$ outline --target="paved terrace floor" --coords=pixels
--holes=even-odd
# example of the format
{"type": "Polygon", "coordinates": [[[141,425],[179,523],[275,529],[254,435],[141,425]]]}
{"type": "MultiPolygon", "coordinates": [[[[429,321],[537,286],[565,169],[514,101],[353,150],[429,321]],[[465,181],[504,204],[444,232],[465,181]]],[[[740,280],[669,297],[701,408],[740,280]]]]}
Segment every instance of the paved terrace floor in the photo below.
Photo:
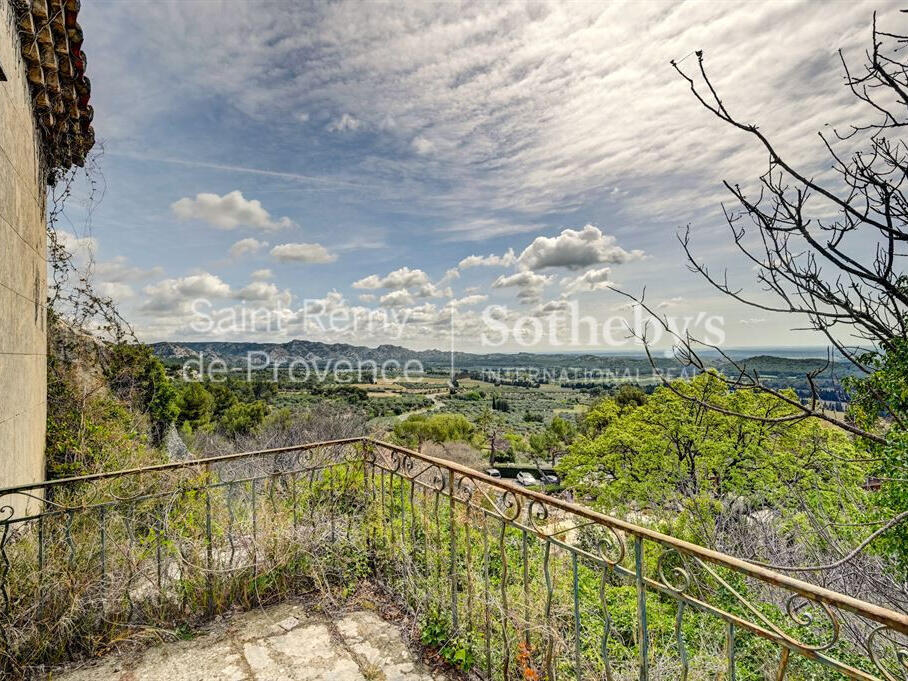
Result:
{"type": "Polygon", "coordinates": [[[95,663],[48,677],[58,681],[247,681],[452,681],[449,677],[424,666],[407,646],[399,629],[370,610],[356,610],[335,618],[308,613],[305,605],[282,604],[237,615],[214,625],[211,629],[191,639],[164,644],[139,653],[111,655],[95,663]]]}

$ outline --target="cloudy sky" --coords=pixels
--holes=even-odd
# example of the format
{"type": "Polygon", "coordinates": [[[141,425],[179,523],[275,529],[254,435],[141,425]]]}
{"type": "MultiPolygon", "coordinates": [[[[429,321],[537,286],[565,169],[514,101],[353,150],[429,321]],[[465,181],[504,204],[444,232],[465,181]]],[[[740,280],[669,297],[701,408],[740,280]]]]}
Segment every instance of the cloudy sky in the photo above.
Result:
{"type": "MultiPolygon", "coordinates": [[[[645,295],[654,306],[695,326],[718,314],[728,346],[815,345],[817,337],[789,329],[800,324],[727,301],[686,269],[675,234],[690,222],[695,250],[715,268],[728,267],[733,280],[752,286],[753,274],[735,255],[721,216],[722,179],[747,184],[765,168],[765,157],[745,135],[726,129],[698,105],[668,60],[693,68],[700,48],[730,111],[761,126],[805,172],[821,174],[829,168],[817,131],[867,117],[844,89],[837,48],[857,59],[868,42],[872,11],[895,23],[894,7],[878,3],[712,2],[393,4],[342,2],[310,6],[245,2],[91,2],[81,9],[98,140],[103,148],[94,203],[88,212],[84,182],[66,210],[73,248],[91,252],[96,285],[118,301],[144,341],[184,339],[279,340],[300,337],[367,344],[394,342],[418,348],[447,346],[452,324],[459,349],[478,350],[483,311],[497,320],[548,319],[573,309],[600,322],[633,314],[611,285],[645,295]],[[333,331],[322,313],[336,312],[333,331]],[[240,312],[270,311],[245,320],[240,312]]],[[[512,338],[497,349],[522,349],[512,338]]],[[[607,350],[601,339],[582,346],[607,350]]]]}

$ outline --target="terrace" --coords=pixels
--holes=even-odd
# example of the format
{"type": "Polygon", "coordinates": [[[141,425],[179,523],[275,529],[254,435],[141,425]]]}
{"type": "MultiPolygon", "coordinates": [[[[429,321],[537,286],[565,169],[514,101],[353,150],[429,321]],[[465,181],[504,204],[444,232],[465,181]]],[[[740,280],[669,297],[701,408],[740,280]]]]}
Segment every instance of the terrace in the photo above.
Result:
{"type": "Polygon", "coordinates": [[[420,628],[422,642],[453,667],[487,679],[825,679],[905,679],[908,674],[908,616],[483,474],[457,464],[367,438],[356,438],[145,467],[3,489],[0,553],[0,670],[9,676],[37,675],[66,660],[96,656],[118,641],[164,630],[183,631],[229,611],[278,604],[318,591],[337,604],[367,582],[420,628]],[[15,516],[13,507],[32,509],[15,516]]]}

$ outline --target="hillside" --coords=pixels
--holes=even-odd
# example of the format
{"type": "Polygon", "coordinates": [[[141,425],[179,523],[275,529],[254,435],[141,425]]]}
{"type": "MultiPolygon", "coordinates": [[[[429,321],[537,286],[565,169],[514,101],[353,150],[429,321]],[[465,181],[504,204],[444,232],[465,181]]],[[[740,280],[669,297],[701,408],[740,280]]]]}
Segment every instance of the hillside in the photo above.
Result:
{"type": "MultiPolygon", "coordinates": [[[[232,366],[244,366],[250,353],[266,353],[271,362],[287,363],[296,360],[322,365],[345,361],[353,363],[373,361],[379,364],[388,361],[396,361],[402,365],[409,361],[417,360],[426,368],[450,367],[451,357],[448,351],[435,349],[422,351],[411,350],[402,346],[386,344],[372,348],[341,343],[326,343],[304,340],[292,340],[285,343],[221,342],[159,342],[151,345],[156,355],[164,361],[184,360],[204,354],[206,360],[220,359],[232,366]]],[[[644,356],[557,353],[553,354],[531,353],[476,353],[454,352],[454,365],[460,369],[533,367],[538,368],[577,368],[619,371],[631,370],[650,371],[652,366],[644,356]]],[[[660,367],[674,367],[678,364],[672,359],[660,358],[656,360],[660,367]]],[[[263,362],[263,355],[255,355],[255,363],[263,362]]]]}

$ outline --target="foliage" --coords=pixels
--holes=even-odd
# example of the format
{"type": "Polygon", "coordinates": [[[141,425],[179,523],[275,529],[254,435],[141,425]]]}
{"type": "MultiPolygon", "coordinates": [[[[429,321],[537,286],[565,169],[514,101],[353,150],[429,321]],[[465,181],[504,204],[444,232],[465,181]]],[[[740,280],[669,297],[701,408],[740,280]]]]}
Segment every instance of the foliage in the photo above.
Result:
{"type": "Polygon", "coordinates": [[[166,375],[163,365],[154,355],[148,345],[120,343],[110,346],[104,370],[110,389],[121,399],[147,413],[152,425],[152,434],[155,442],[160,442],[170,425],[174,423],[179,413],[176,389],[166,375]]]}
{"type": "Polygon", "coordinates": [[[267,413],[267,407],[263,401],[259,400],[251,403],[237,403],[226,409],[220,420],[220,426],[228,436],[233,436],[251,433],[262,424],[267,413]]]}
{"type": "MultiPolygon", "coordinates": [[[[847,382],[852,399],[848,415],[862,428],[888,432],[884,443],[869,442],[867,447],[880,464],[872,470],[880,485],[875,498],[878,514],[882,521],[908,512],[908,404],[908,338],[894,341],[887,352],[862,358],[873,369],[869,375],[861,379],[855,378],[847,382]]],[[[878,550],[894,555],[903,568],[908,568],[908,524],[900,523],[882,535],[877,544],[878,550]]]]}
{"type": "Polygon", "coordinates": [[[778,423],[730,417],[676,394],[683,392],[735,412],[778,419],[794,412],[771,395],[744,391],[732,391],[716,376],[708,372],[687,383],[679,381],[670,388],[658,388],[642,406],[619,408],[615,402],[606,399],[593,407],[584,421],[583,431],[557,466],[565,484],[605,509],[630,508],[681,513],[675,517],[676,529],[686,525],[695,514],[701,522],[688,526],[696,541],[713,544],[712,528],[701,519],[712,518],[733,505],[749,510],[770,509],[794,518],[804,507],[830,509],[842,502],[844,489],[859,497],[866,478],[866,468],[852,461],[860,457],[847,435],[813,419],[778,423]]]}
{"type": "Polygon", "coordinates": [[[554,465],[557,457],[564,453],[574,436],[575,430],[574,425],[561,417],[554,417],[542,432],[531,435],[529,439],[529,445],[531,450],[536,456],[546,459],[554,465]]]}
{"type": "Polygon", "coordinates": [[[615,393],[614,400],[618,407],[622,408],[628,406],[642,406],[646,401],[647,395],[642,389],[635,385],[627,384],[622,384],[615,393]]]}
{"type": "Polygon", "coordinates": [[[475,436],[476,430],[472,423],[463,416],[458,414],[413,414],[406,419],[395,424],[393,431],[394,438],[402,444],[419,448],[426,442],[443,443],[453,441],[471,441],[475,436]]]}
{"type": "Polygon", "coordinates": [[[159,461],[160,455],[149,447],[150,419],[158,417],[157,426],[173,412],[165,382],[161,382],[155,362],[141,360],[141,354],[113,346],[112,353],[92,338],[79,333],[59,321],[51,313],[48,329],[48,353],[47,424],[45,440],[46,473],[49,479],[87,474],[159,461]],[[113,384],[108,384],[105,374],[117,377],[113,384]]]}
{"type": "Polygon", "coordinates": [[[468,634],[452,634],[449,619],[436,610],[432,610],[427,615],[423,624],[420,639],[423,645],[438,650],[439,655],[449,664],[455,668],[465,673],[470,671],[476,663],[475,643],[468,634]]]}

